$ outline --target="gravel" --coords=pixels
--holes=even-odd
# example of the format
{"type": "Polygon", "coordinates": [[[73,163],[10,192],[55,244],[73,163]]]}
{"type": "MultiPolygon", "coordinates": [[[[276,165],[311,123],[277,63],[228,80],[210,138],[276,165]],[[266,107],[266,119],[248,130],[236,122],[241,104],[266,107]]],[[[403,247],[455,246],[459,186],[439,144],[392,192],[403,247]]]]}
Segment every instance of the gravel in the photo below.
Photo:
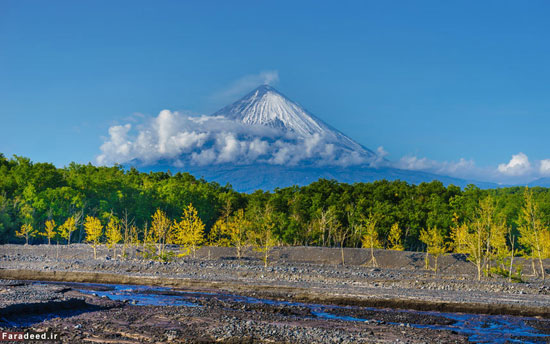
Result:
{"type": "MultiPolygon", "coordinates": [[[[167,263],[144,260],[139,257],[139,250],[132,250],[125,260],[103,247],[98,250],[98,259],[92,259],[92,249],[83,243],[68,246],[40,245],[0,245],[0,275],[12,271],[33,272],[28,279],[61,276],[98,276],[110,274],[124,278],[143,279],[144,283],[174,286],[180,280],[187,289],[222,292],[284,300],[350,305],[360,305],[449,311],[449,306],[463,307],[464,311],[495,313],[544,310],[550,311],[550,283],[531,278],[525,283],[511,283],[500,277],[484,278],[481,282],[475,279],[474,267],[460,255],[449,255],[440,259],[441,271],[437,274],[423,269],[423,253],[378,250],[376,254],[380,267],[364,267],[370,253],[361,249],[346,249],[346,266],[340,265],[340,249],[301,247],[276,248],[266,269],[257,254],[249,250],[243,259],[237,261],[231,248],[202,248],[195,258],[187,257],[167,263]]],[[[468,338],[449,331],[439,331],[409,327],[409,323],[437,324],[446,322],[439,318],[412,319],[399,312],[375,312],[341,309],[334,314],[372,319],[366,322],[353,323],[336,320],[319,320],[308,315],[308,308],[248,305],[244,307],[222,300],[205,300],[202,307],[139,306],[106,300],[92,295],[84,295],[67,286],[50,284],[42,285],[5,281],[0,281],[0,315],[12,306],[56,302],[85,302],[77,312],[59,314],[35,321],[33,326],[42,329],[54,329],[63,333],[63,342],[74,343],[85,342],[92,338],[97,342],[112,340],[150,342],[206,342],[355,343],[399,340],[412,343],[433,342],[465,342],[468,338]]],[[[546,327],[548,323],[534,320],[535,326],[546,327]]],[[[9,328],[9,323],[4,322],[4,328],[9,328]]],[[[530,271],[527,264],[523,271],[530,271]]]]}

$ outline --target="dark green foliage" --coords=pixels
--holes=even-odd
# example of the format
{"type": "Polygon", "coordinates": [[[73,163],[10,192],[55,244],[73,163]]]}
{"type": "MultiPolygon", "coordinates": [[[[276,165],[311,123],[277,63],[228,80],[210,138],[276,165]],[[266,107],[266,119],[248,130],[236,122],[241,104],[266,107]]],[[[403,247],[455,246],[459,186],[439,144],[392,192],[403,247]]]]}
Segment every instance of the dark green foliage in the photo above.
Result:
{"type": "MultiPolygon", "coordinates": [[[[210,183],[186,173],[140,172],[135,169],[125,170],[121,166],[101,167],[71,163],[68,167],[58,169],[48,163],[32,163],[29,159],[16,156],[8,160],[0,153],[0,242],[22,242],[13,235],[24,220],[21,210],[32,211],[33,226],[42,231],[46,219],[51,218],[61,225],[71,215],[101,216],[107,213],[121,217],[126,210],[140,229],[146,225],[157,208],[164,210],[169,218],[178,219],[186,206],[191,202],[206,226],[206,233],[228,206],[231,212],[245,208],[247,218],[258,224],[267,205],[273,210],[274,234],[287,245],[313,245],[340,246],[328,224],[321,234],[319,224],[323,219],[351,230],[344,246],[361,247],[361,222],[370,213],[379,215],[378,227],[379,237],[384,245],[391,227],[396,222],[403,231],[402,240],[407,250],[420,250],[424,248],[419,239],[419,231],[424,228],[433,227],[441,228],[447,238],[454,213],[463,221],[472,218],[481,199],[491,194],[496,201],[498,209],[513,228],[523,201],[523,188],[517,187],[488,190],[482,190],[471,184],[463,190],[452,185],[446,187],[438,181],[413,185],[401,181],[346,184],[331,180],[321,179],[307,186],[278,189],[272,192],[257,191],[251,194],[238,193],[229,186],[210,183]]],[[[540,204],[546,223],[550,223],[550,190],[543,188],[533,188],[534,196],[540,204]]],[[[72,238],[76,242],[84,239],[80,223],[72,238]]],[[[33,242],[41,242],[41,237],[33,242]]]]}

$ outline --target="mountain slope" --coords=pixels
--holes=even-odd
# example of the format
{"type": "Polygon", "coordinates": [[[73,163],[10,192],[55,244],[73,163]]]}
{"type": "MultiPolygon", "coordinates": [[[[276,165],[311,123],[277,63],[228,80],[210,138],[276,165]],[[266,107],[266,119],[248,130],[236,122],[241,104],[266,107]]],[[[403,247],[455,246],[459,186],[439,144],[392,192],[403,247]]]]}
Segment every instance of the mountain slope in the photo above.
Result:
{"type": "Polygon", "coordinates": [[[368,160],[376,158],[376,154],[372,151],[364,147],[342,133],[328,125],[295,102],[291,100],[269,85],[262,85],[232,104],[225,107],[213,114],[212,116],[222,116],[228,119],[234,120],[247,125],[256,126],[263,126],[278,129],[285,133],[291,133],[303,139],[317,135],[325,140],[341,147],[346,150],[357,152],[363,159],[368,160]]]}
{"type": "Polygon", "coordinates": [[[543,177],[530,182],[527,185],[530,187],[537,187],[535,186],[542,187],[550,187],[550,178],[548,177],[543,177]]]}
{"type": "MultiPolygon", "coordinates": [[[[266,191],[295,185],[304,186],[316,181],[321,178],[328,179],[334,179],[340,182],[352,184],[358,182],[372,182],[383,179],[391,181],[396,180],[406,181],[411,184],[419,184],[423,182],[439,181],[446,185],[455,185],[463,188],[470,184],[474,184],[483,189],[500,187],[494,183],[467,180],[439,175],[427,172],[403,170],[389,167],[374,168],[367,165],[350,166],[346,167],[332,166],[319,167],[313,166],[287,166],[263,164],[245,165],[238,166],[225,164],[212,167],[191,167],[182,169],[198,178],[203,178],[208,181],[216,182],[222,185],[231,184],[235,190],[249,193],[259,189],[266,191]]],[[[169,170],[173,172],[180,170],[169,165],[156,165],[153,171],[165,171],[169,170]]]]}

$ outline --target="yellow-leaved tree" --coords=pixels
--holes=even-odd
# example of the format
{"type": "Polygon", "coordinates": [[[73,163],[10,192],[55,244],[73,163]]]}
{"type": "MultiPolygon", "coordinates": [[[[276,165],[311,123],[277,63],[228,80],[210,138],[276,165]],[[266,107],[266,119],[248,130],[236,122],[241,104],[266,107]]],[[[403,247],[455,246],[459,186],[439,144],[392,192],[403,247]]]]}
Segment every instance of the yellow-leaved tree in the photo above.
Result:
{"type": "Polygon", "coordinates": [[[371,213],[367,219],[363,219],[364,228],[362,240],[363,247],[370,249],[371,257],[370,261],[369,261],[364,265],[370,265],[374,267],[378,266],[378,264],[374,254],[374,248],[382,248],[381,242],[379,240],[378,232],[376,227],[378,220],[377,216],[376,216],[371,213]]]}
{"type": "Polygon", "coordinates": [[[509,238],[511,234],[511,230],[503,218],[492,224],[489,231],[489,243],[487,256],[489,256],[487,260],[488,264],[494,263],[496,266],[492,267],[488,265],[487,269],[489,273],[493,270],[501,273],[502,274],[506,274],[508,259],[511,257],[512,253],[507,243],[507,238],[509,238]]]}
{"type": "Polygon", "coordinates": [[[138,246],[140,243],[139,234],[139,230],[137,226],[133,225],[132,225],[130,229],[130,241],[129,241],[132,246],[138,246]]]}
{"type": "Polygon", "coordinates": [[[478,218],[469,224],[469,230],[466,237],[466,252],[468,255],[467,259],[475,265],[477,269],[477,279],[481,280],[482,269],[484,260],[486,255],[486,248],[487,238],[489,234],[488,230],[481,220],[478,218]]]}
{"type": "MultiPolygon", "coordinates": [[[[484,266],[487,269],[489,258],[489,254],[491,246],[491,231],[495,237],[496,233],[493,227],[497,225],[496,218],[496,211],[492,197],[489,196],[484,199],[480,200],[476,215],[473,220],[463,224],[468,228],[459,234],[463,237],[463,252],[468,255],[467,259],[475,265],[477,270],[477,279],[481,281],[481,276],[484,266]]],[[[463,226],[458,228],[462,230],[463,226]]]]}
{"type": "Polygon", "coordinates": [[[450,236],[451,240],[450,247],[454,252],[463,254],[467,254],[468,252],[466,243],[466,239],[468,234],[469,229],[467,223],[460,223],[460,219],[456,213],[454,212],[452,222],[453,220],[453,225],[451,228],[450,236]]]}
{"type": "Polygon", "coordinates": [[[264,267],[268,267],[268,259],[273,248],[278,244],[278,240],[273,231],[275,224],[272,207],[266,204],[264,211],[259,213],[257,217],[257,226],[255,231],[249,231],[248,239],[251,243],[255,251],[261,253],[264,267]]]}
{"type": "Polygon", "coordinates": [[[65,222],[59,227],[60,235],[63,238],[67,240],[67,245],[70,245],[71,235],[76,229],[76,221],[75,216],[70,216],[72,217],[67,218],[65,222]]]}
{"type": "MultiPolygon", "coordinates": [[[[20,213],[23,223],[19,231],[16,231],[15,235],[18,237],[25,238],[26,244],[24,245],[28,245],[30,238],[36,237],[38,233],[34,228],[32,224],[34,221],[34,215],[35,211],[34,207],[24,200],[20,209],[20,213]]],[[[31,184],[24,190],[33,190],[31,184]]]]}
{"type": "Polygon", "coordinates": [[[388,240],[390,244],[390,249],[392,250],[403,251],[404,249],[401,236],[402,236],[401,230],[399,227],[398,223],[394,223],[391,228],[389,235],[388,240]]]}
{"type": "Polygon", "coordinates": [[[179,222],[175,221],[172,225],[172,241],[176,244],[183,246],[184,250],[181,250],[179,256],[185,256],[192,253],[194,258],[196,255],[196,251],[204,242],[204,224],[198,215],[197,209],[190,204],[183,211],[182,219],[179,222]]]}
{"type": "Polygon", "coordinates": [[[127,258],[127,248],[132,245],[132,227],[136,219],[130,218],[127,208],[125,209],[122,216],[120,220],[120,224],[122,235],[123,244],[122,248],[122,252],[121,254],[123,258],[127,258]]]}
{"type": "Polygon", "coordinates": [[[107,226],[106,231],[107,245],[109,249],[114,248],[113,256],[116,260],[116,245],[121,241],[123,237],[122,236],[120,223],[118,219],[114,216],[111,216],[110,220],[107,226]]]}
{"type": "Polygon", "coordinates": [[[524,253],[526,257],[531,259],[533,272],[536,277],[538,273],[535,267],[536,258],[539,262],[541,276],[544,281],[545,277],[545,272],[543,262],[546,252],[550,251],[550,248],[546,248],[550,243],[546,242],[550,240],[550,236],[548,233],[548,228],[544,226],[538,204],[534,199],[532,191],[526,187],[524,193],[524,204],[519,215],[518,228],[520,235],[518,239],[519,244],[523,245],[525,249],[524,253]]]}
{"type": "Polygon", "coordinates": [[[542,233],[541,238],[543,248],[542,251],[542,257],[545,259],[550,259],[550,229],[546,228],[546,230],[542,233]]]}
{"type": "Polygon", "coordinates": [[[151,244],[156,244],[158,257],[164,257],[165,246],[169,243],[170,239],[170,235],[171,222],[163,211],[157,209],[155,213],[152,217],[151,227],[144,242],[147,242],[151,244]]]}
{"type": "Polygon", "coordinates": [[[345,243],[348,239],[351,233],[350,227],[342,225],[335,216],[333,220],[330,225],[331,231],[334,238],[335,243],[337,243],[340,248],[341,260],[343,267],[345,264],[345,243]]]}
{"type": "Polygon", "coordinates": [[[238,260],[242,257],[242,253],[243,249],[247,246],[247,234],[251,228],[252,225],[250,221],[245,218],[244,210],[239,208],[234,215],[230,217],[227,224],[222,232],[228,237],[229,244],[234,247],[235,247],[238,260]]]}
{"type": "Polygon", "coordinates": [[[56,228],[56,224],[55,222],[52,218],[51,220],[47,220],[45,223],[45,228],[44,232],[38,233],[42,236],[46,237],[48,240],[48,245],[51,245],[51,239],[55,237],[57,233],[56,228]]]}
{"type": "Polygon", "coordinates": [[[230,218],[232,210],[232,204],[230,199],[227,199],[221,211],[221,215],[215,223],[211,228],[208,234],[207,240],[207,244],[210,246],[226,247],[230,246],[229,238],[226,234],[228,230],[227,229],[228,223],[230,222],[230,218]]]}
{"type": "Polygon", "coordinates": [[[25,245],[28,245],[29,241],[29,238],[34,237],[35,237],[37,232],[36,231],[30,223],[25,223],[21,226],[20,230],[15,233],[17,237],[25,238],[26,242],[25,245]]]}
{"type": "Polygon", "coordinates": [[[84,227],[86,232],[86,241],[92,246],[93,250],[93,256],[95,260],[97,257],[97,248],[100,244],[100,240],[103,233],[103,227],[100,220],[98,218],[91,216],[87,216],[84,223],[84,227]]]}
{"type": "Polygon", "coordinates": [[[426,255],[426,268],[429,268],[429,255],[432,255],[434,258],[434,270],[437,275],[438,269],[438,260],[440,256],[446,253],[447,249],[445,244],[444,237],[440,230],[435,226],[427,228],[429,230],[421,229],[420,234],[419,240],[426,244],[427,248],[426,255]]]}

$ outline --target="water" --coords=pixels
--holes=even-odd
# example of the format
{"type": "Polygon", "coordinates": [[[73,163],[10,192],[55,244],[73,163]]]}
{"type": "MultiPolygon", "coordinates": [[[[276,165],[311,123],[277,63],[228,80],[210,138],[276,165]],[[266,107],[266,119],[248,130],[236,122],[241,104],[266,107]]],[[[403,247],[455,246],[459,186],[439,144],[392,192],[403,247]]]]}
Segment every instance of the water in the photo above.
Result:
{"type": "Polygon", "coordinates": [[[88,294],[94,294],[100,297],[106,297],[112,300],[123,301],[127,301],[134,304],[144,306],[180,306],[195,307],[200,306],[187,300],[187,299],[189,293],[174,292],[172,289],[163,287],[152,287],[136,285],[102,285],[96,284],[99,286],[104,286],[111,287],[107,290],[102,290],[78,289],[80,292],[88,294]]]}
{"type": "MultiPolygon", "coordinates": [[[[444,317],[453,321],[452,325],[427,325],[410,323],[410,327],[438,330],[450,330],[467,336],[471,342],[482,343],[545,343],[550,341],[550,336],[541,333],[527,324],[527,320],[538,320],[534,318],[510,316],[433,312],[406,310],[381,309],[366,307],[348,307],[273,300],[219,293],[205,293],[178,291],[168,288],[131,285],[85,284],[79,284],[85,288],[80,289],[76,286],[82,293],[93,294],[115,300],[126,301],[144,306],[171,306],[202,307],[193,300],[206,296],[239,303],[293,306],[309,308],[312,315],[321,319],[360,322],[370,321],[377,322],[373,319],[367,319],[335,314],[333,312],[338,309],[361,309],[380,312],[405,312],[415,314],[419,316],[426,315],[444,317]]],[[[401,325],[400,323],[392,323],[388,324],[401,325]]]]}
{"type": "MultiPolygon", "coordinates": [[[[494,343],[504,343],[508,342],[525,343],[547,342],[550,336],[537,333],[537,330],[527,325],[524,321],[532,318],[506,316],[500,315],[496,316],[469,314],[445,313],[439,313],[444,317],[455,320],[456,323],[446,326],[435,326],[428,327],[432,329],[452,329],[462,334],[468,335],[470,341],[477,342],[488,342],[489,339],[494,343]],[[514,337],[521,337],[521,339],[514,339],[514,337]]],[[[416,327],[422,327],[421,324],[416,327]]]]}
{"type": "MultiPolygon", "coordinates": [[[[508,316],[500,315],[497,316],[489,315],[435,312],[429,312],[406,310],[382,310],[374,308],[365,308],[363,309],[393,312],[405,312],[439,316],[456,321],[450,325],[438,325],[408,324],[412,327],[417,328],[424,328],[436,330],[451,330],[464,335],[468,335],[469,341],[477,343],[545,343],[550,340],[550,336],[538,333],[536,329],[526,324],[525,320],[534,320],[534,318],[508,316]]],[[[365,319],[348,316],[343,316],[337,315],[327,312],[328,308],[323,309],[321,308],[311,313],[320,318],[348,321],[367,321],[372,319],[365,319]]],[[[399,323],[385,322],[389,324],[402,325],[399,323]]]]}

